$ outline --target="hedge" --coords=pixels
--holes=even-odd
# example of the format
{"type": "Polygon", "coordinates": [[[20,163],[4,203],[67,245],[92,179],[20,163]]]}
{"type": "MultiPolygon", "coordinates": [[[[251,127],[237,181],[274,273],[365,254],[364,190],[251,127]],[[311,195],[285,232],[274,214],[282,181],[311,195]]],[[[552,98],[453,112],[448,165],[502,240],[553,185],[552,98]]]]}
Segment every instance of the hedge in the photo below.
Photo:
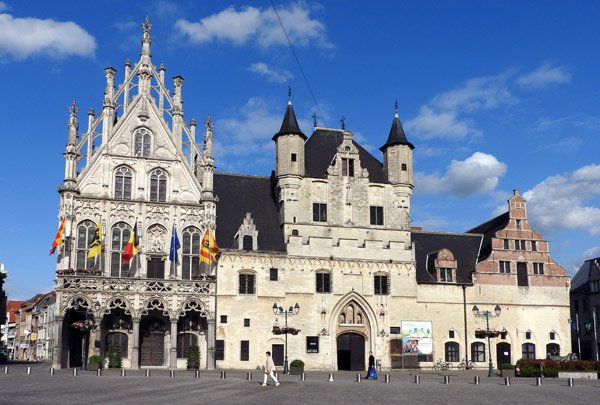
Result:
{"type": "Polygon", "coordinates": [[[578,360],[562,361],[546,359],[520,359],[516,364],[521,370],[522,375],[524,369],[530,368],[544,371],[547,369],[559,371],[584,371],[588,372],[593,371],[600,371],[600,361],[586,361],[578,360]]]}

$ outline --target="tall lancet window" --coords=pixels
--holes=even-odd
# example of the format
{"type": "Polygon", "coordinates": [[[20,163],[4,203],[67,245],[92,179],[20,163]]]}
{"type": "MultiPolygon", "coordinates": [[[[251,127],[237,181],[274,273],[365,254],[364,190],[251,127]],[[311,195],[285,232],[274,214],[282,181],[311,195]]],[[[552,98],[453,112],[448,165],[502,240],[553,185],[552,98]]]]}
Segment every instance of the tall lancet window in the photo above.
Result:
{"type": "Polygon", "coordinates": [[[201,236],[199,229],[192,227],[188,227],[183,232],[182,279],[186,280],[190,280],[192,275],[200,273],[199,259],[200,255],[200,244],[201,236]]]}
{"type": "Polygon", "coordinates": [[[151,135],[149,131],[144,128],[140,128],[135,132],[134,137],[134,148],[135,146],[134,155],[137,157],[149,157],[150,155],[151,139],[151,135]]]}
{"type": "Polygon", "coordinates": [[[77,230],[76,269],[93,269],[95,258],[87,259],[87,255],[89,250],[89,247],[94,238],[97,225],[91,221],[87,220],[79,224],[77,230]]]}
{"type": "Polygon", "coordinates": [[[131,235],[130,227],[127,224],[120,222],[115,225],[112,229],[111,236],[111,277],[129,277],[129,263],[124,263],[122,259],[122,255],[129,240],[131,235]]]}
{"type": "Polygon", "coordinates": [[[130,200],[131,196],[132,174],[130,169],[124,166],[118,168],[115,173],[115,198],[118,199],[130,200]]]}
{"type": "Polygon", "coordinates": [[[151,173],[151,177],[150,178],[151,182],[150,193],[150,201],[155,202],[166,202],[166,195],[167,177],[165,172],[161,169],[157,169],[151,173]]]}

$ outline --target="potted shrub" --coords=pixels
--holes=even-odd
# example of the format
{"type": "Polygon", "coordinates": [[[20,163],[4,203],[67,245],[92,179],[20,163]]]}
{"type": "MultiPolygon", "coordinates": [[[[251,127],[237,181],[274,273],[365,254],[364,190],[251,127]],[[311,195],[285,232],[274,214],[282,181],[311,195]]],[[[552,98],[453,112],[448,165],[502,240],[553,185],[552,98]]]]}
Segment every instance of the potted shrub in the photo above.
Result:
{"type": "Polygon", "coordinates": [[[121,349],[121,345],[118,344],[114,344],[109,346],[109,350],[108,354],[109,360],[108,367],[111,368],[121,368],[122,366],[121,349]]]}
{"type": "Polygon", "coordinates": [[[198,370],[200,366],[200,350],[198,345],[190,345],[187,350],[186,354],[187,358],[187,369],[189,370],[193,369],[194,370],[198,370]]]}
{"type": "Polygon", "coordinates": [[[102,368],[102,358],[98,355],[93,355],[89,357],[88,361],[87,370],[94,371],[98,370],[98,369],[102,368]]]}
{"type": "Polygon", "coordinates": [[[292,375],[299,375],[303,373],[305,364],[302,360],[294,359],[290,364],[290,368],[289,373],[292,375]]]}
{"type": "Polygon", "coordinates": [[[515,377],[515,366],[509,363],[504,363],[506,364],[501,364],[498,368],[500,371],[502,377],[515,377]]]}

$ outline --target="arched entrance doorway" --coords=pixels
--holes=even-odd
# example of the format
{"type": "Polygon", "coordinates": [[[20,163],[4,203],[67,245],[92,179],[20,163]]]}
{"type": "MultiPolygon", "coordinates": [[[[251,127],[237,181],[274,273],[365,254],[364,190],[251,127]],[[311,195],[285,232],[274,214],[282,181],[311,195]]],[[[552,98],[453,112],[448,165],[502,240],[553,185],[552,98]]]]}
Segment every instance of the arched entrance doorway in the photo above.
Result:
{"type": "Polygon", "coordinates": [[[499,366],[503,364],[511,364],[511,346],[509,343],[505,342],[501,342],[499,343],[498,343],[496,348],[497,356],[497,366],[499,366]]]}
{"type": "Polygon", "coordinates": [[[140,324],[140,366],[163,366],[165,359],[165,340],[166,326],[162,319],[152,316],[142,320],[140,324]]]}
{"type": "Polygon", "coordinates": [[[355,333],[345,333],[338,336],[337,341],[337,352],[338,370],[344,370],[361,371],[365,370],[365,340],[362,335],[355,333]]]}

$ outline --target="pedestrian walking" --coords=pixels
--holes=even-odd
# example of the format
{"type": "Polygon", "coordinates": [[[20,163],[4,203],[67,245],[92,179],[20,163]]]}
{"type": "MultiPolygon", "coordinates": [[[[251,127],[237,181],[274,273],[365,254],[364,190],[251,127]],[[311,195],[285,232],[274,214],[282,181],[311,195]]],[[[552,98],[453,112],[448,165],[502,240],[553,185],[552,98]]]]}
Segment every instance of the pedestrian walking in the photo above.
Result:
{"type": "Polygon", "coordinates": [[[372,378],[376,379],[375,362],[374,356],[372,351],[369,351],[369,360],[367,374],[364,378],[367,379],[371,376],[372,378]]]}
{"type": "Polygon", "coordinates": [[[269,376],[275,381],[275,385],[277,388],[280,384],[274,374],[274,372],[275,366],[271,356],[271,352],[267,350],[266,355],[266,361],[264,379],[262,386],[267,386],[267,377],[269,376]]]}

